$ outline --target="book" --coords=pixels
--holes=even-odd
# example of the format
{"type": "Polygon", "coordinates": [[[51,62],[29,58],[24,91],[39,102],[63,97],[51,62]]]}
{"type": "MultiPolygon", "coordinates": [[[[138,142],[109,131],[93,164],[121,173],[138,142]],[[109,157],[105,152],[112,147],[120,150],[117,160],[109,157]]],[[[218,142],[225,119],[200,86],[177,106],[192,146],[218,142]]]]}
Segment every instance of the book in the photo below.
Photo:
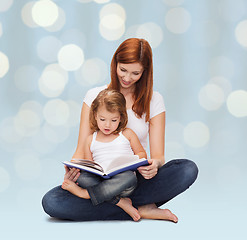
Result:
{"type": "Polygon", "coordinates": [[[137,155],[126,155],[118,157],[110,162],[107,162],[107,166],[103,166],[96,162],[92,160],[81,159],[77,159],[72,161],[64,161],[63,164],[64,164],[70,168],[76,168],[93,173],[102,177],[105,179],[108,179],[117,174],[125,171],[130,170],[135,171],[138,167],[146,165],[149,165],[148,160],[144,158],[140,159],[137,155]]]}

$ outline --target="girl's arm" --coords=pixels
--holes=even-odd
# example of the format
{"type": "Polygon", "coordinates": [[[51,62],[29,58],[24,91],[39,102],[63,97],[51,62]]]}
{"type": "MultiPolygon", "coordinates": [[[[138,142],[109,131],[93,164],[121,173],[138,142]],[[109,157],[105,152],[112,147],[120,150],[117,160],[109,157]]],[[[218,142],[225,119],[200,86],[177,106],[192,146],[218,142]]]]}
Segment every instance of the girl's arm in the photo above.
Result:
{"type": "Polygon", "coordinates": [[[138,168],[138,170],[142,175],[144,178],[149,179],[153,177],[157,174],[158,170],[158,168],[165,164],[165,159],[164,155],[165,141],[165,112],[162,112],[150,120],[149,133],[150,154],[151,159],[149,159],[149,166],[145,166],[138,168]]]}
{"type": "Polygon", "coordinates": [[[130,144],[131,147],[134,153],[134,154],[139,156],[139,158],[147,158],[147,156],[146,152],[142,146],[139,140],[139,139],[135,133],[135,132],[130,129],[126,128],[128,129],[126,129],[122,132],[125,137],[129,140],[130,144]]]}

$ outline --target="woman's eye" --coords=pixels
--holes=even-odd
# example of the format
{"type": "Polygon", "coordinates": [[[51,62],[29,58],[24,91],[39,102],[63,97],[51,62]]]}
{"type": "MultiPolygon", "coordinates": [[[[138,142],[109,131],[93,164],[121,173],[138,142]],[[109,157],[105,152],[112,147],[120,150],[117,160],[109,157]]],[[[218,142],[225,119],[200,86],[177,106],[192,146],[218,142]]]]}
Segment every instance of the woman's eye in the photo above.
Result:
{"type": "Polygon", "coordinates": [[[105,119],[100,119],[100,121],[105,121],[105,119]]]}
{"type": "Polygon", "coordinates": [[[126,72],[126,70],[124,69],[120,69],[122,72],[126,72]]]}

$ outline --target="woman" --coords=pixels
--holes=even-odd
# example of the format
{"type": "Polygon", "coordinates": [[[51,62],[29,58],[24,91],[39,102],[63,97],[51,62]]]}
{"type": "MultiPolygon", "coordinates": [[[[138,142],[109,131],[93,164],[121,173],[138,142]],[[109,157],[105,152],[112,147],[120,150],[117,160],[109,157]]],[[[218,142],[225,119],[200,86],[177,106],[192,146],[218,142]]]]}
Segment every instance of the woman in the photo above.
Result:
{"type": "MultiPolygon", "coordinates": [[[[138,209],[141,218],[150,219],[168,219],[177,223],[177,217],[167,209],[157,208],[187,189],[194,182],[197,177],[198,171],[197,166],[192,161],[184,159],[179,159],[171,161],[165,164],[164,151],[165,129],[165,109],[162,96],[157,92],[153,91],[153,74],[152,51],[150,46],[147,41],[143,39],[132,38],[126,40],[119,46],[114,55],[111,64],[111,84],[89,90],[85,97],[81,113],[81,118],[78,142],[77,148],[72,158],[84,158],[84,148],[87,137],[92,134],[89,124],[89,112],[91,103],[100,91],[106,88],[118,90],[125,96],[128,116],[128,123],[127,127],[133,130],[137,135],[145,150],[147,147],[147,137],[149,136],[150,159],[149,160],[150,165],[138,168],[138,186],[130,197],[134,206],[138,209]]],[[[42,201],[43,207],[46,213],[53,217],[64,219],[77,220],[131,220],[130,216],[117,206],[105,203],[95,206],[92,205],[90,199],[81,199],[64,190],[59,186],[47,192],[42,201]]],[[[80,172],[74,168],[70,170],[66,167],[65,179],[69,179],[75,182],[80,180],[80,172]]]]}

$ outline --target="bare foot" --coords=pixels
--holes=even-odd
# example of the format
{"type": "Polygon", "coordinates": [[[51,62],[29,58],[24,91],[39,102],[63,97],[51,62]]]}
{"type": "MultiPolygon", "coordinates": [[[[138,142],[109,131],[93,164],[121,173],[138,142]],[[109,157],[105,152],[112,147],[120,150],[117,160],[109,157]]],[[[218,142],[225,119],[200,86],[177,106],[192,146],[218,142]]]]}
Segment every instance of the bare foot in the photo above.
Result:
{"type": "Polygon", "coordinates": [[[160,209],[154,204],[149,204],[147,205],[146,205],[138,207],[138,210],[140,214],[141,218],[146,219],[152,219],[163,220],[167,220],[172,221],[176,223],[178,222],[178,219],[176,215],[172,213],[169,209],[160,209]]]}
{"type": "Polygon", "coordinates": [[[127,198],[120,198],[119,202],[116,205],[120,207],[121,208],[132,217],[134,221],[139,221],[140,219],[140,214],[139,214],[137,209],[133,207],[131,199],[127,198]]]}
{"type": "Polygon", "coordinates": [[[87,190],[80,187],[74,182],[68,179],[65,179],[62,185],[62,188],[81,198],[88,199],[90,199],[90,197],[87,190]]]}

